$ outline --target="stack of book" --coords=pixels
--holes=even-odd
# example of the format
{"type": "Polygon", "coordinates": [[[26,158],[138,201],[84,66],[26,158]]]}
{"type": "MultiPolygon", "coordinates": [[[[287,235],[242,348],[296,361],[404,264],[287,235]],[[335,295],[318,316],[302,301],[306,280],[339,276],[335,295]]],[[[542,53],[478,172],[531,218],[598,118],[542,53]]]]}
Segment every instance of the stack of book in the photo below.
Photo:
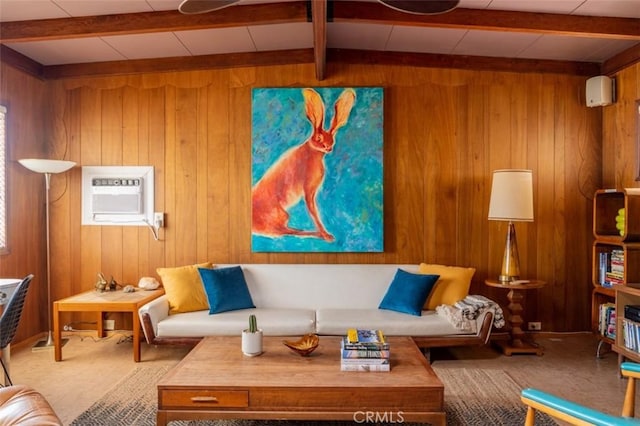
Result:
{"type": "Polygon", "coordinates": [[[341,342],[341,371],[357,371],[380,372],[386,372],[390,371],[390,348],[389,344],[381,330],[349,329],[346,335],[341,342]]]}
{"type": "Polygon", "coordinates": [[[624,251],[619,249],[615,249],[611,251],[610,262],[610,270],[607,274],[607,280],[613,284],[611,285],[619,285],[624,284],[624,251]]]}
{"type": "Polygon", "coordinates": [[[604,336],[615,340],[616,324],[616,315],[615,304],[611,302],[600,304],[599,311],[599,333],[604,336]]]}

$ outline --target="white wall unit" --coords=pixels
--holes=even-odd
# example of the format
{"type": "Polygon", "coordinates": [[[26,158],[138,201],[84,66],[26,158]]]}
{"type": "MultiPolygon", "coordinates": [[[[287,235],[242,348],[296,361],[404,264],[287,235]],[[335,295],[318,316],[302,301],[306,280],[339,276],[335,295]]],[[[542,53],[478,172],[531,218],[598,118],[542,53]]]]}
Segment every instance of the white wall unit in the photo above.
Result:
{"type": "Polygon", "coordinates": [[[149,226],[154,224],[154,170],[152,166],[83,166],[82,171],[82,225],[139,226],[149,226]]]}

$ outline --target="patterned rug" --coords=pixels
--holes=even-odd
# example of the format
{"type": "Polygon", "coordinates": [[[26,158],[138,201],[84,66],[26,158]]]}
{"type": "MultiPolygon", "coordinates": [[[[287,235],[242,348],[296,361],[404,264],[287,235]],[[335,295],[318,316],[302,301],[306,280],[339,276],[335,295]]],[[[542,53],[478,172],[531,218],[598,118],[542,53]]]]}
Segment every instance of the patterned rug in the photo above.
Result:
{"type": "MultiPolygon", "coordinates": [[[[505,371],[496,370],[439,368],[433,367],[445,386],[445,407],[448,425],[463,426],[513,425],[524,424],[526,409],[519,399],[521,388],[505,371]]],[[[155,420],[157,401],[157,392],[154,386],[170,367],[163,368],[149,367],[137,367],[99,400],[72,422],[73,426],[155,426],[155,420]]],[[[324,421],[272,421],[250,420],[221,420],[217,421],[187,421],[171,422],[169,426],[351,426],[357,424],[352,422],[324,421]]],[[[549,416],[537,413],[536,425],[557,425],[549,416]]]]}

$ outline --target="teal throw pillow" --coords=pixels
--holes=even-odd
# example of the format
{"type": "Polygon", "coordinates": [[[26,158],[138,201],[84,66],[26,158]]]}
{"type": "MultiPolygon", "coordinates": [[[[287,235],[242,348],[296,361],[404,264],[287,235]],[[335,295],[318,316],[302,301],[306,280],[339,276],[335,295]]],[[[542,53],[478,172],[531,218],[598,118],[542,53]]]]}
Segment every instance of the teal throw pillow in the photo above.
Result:
{"type": "Polygon", "coordinates": [[[422,309],[426,300],[438,279],[440,275],[412,274],[399,268],[384,297],[378,308],[410,314],[416,316],[421,316],[422,309]]]}
{"type": "Polygon", "coordinates": [[[209,313],[212,314],[229,311],[243,309],[255,308],[244,275],[240,266],[233,267],[209,269],[203,268],[198,268],[199,273],[206,293],[209,305],[209,313]]]}

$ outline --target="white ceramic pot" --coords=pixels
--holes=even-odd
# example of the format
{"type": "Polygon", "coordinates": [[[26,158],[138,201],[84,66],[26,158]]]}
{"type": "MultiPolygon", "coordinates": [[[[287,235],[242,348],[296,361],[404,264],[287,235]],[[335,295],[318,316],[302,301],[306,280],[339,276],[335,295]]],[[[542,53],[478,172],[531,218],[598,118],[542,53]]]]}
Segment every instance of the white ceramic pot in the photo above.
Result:
{"type": "Polygon", "coordinates": [[[258,329],[258,332],[252,333],[247,330],[243,330],[242,335],[242,351],[244,355],[249,356],[259,356],[262,352],[262,343],[263,334],[261,329],[258,329]]]}

